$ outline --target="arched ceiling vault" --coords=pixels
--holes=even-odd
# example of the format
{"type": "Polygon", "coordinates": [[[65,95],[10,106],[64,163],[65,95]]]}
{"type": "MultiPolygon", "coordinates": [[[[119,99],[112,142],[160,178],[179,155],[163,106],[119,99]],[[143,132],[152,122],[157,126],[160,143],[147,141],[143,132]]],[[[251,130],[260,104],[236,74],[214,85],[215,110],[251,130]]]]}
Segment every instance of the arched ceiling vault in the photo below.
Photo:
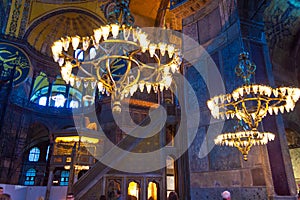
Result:
{"type": "MultiPolygon", "coordinates": [[[[300,87],[300,4],[298,0],[267,0],[270,2],[264,13],[265,33],[269,48],[270,56],[272,62],[273,72],[276,87],[277,86],[289,86],[300,87]]],[[[299,134],[300,130],[297,124],[300,124],[300,106],[298,102],[294,110],[296,111],[283,115],[284,123],[287,130],[287,135],[295,135],[295,133],[299,134]]]]}
{"type": "Polygon", "coordinates": [[[77,10],[71,9],[73,10],[64,10],[64,12],[52,13],[43,17],[43,19],[38,21],[31,26],[26,33],[25,37],[30,44],[37,50],[43,54],[51,56],[51,46],[54,41],[66,35],[71,36],[79,35],[82,36],[89,36],[93,33],[93,29],[94,29],[104,24],[104,22],[86,13],[81,10],[77,10]]]}
{"type": "Polygon", "coordinates": [[[285,84],[284,85],[290,84],[289,85],[299,86],[299,82],[300,78],[299,73],[299,68],[300,62],[299,58],[300,54],[299,50],[300,24],[300,6],[299,1],[291,0],[282,1],[280,0],[272,0],[270,4],[266,9],[264,19],[266,36],[268,43],[273,66],[273,70],[276,84],[279,85],[285,84]]]}
{"type": "MultiPolygon", "coordinates": [[[[113,1],[105,0],[98,1],[94,0],[86,1],[70,1],[66,0],[59,2],[52,0],[41,1],[37,0],[32,3],[32,8],[29,17],[30,21],[26,30],[24,37],[35,49],[45,55],[51,56],[51,46],[54,41],[65,35],[70,35],[91,36],[94,29],[106,23],[102,19],[106,12],[110,11],[111,7],[113,1]]],[[[190,0],[170,11],[170,0],[130,0],[130,10],[135,19],[135,25],[142,27],[166,26],[169,28],[176,30],[181,30],[181,21],[201,8],[210,4],[211,0],[190,0]]]]}

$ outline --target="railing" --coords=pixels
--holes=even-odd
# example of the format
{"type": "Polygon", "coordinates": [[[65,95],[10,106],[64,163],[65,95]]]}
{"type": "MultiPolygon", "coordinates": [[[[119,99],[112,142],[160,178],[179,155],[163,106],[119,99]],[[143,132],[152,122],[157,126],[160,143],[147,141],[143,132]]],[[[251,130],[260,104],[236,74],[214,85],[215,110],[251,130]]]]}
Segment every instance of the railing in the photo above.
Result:
{"type": "MultiPolygon", "coordinates": [[[[69,160],[71,159],[70,155],[52,155],[52,164],[58,167],[60,167],[69,166],[71,161],[68,161],[69,158],[69,160]]],[[[81,155],[79,156],[81,157],[77,158],[76,163],[78,165],[86,165],[91,166],[95,163],[94,160],[95,160],[93,156],[91,155],[81,155]]]]}
{"type": "Polygon", "coordinates": [[[59,114],[60,115],[69,115],[76,114],[89,113],[95,111],[95,106],[100,106],[94,104],[90,106],[86,107],[83,108],[85,109],[79,108],[66,108],[58,107],[60,108],[54,107],[52,107],[42,106],[38,104],[31,102],[24,98],[16,95],[11,95],[10,97],[10,101],[11,103],[16,105],[25,109],[27,109],[33,112],[36,112],[46,114],[44,113],[55,115],[59,114]]]}
{"type": "MultiPolygon", "coordinates": [[[[51,115],[51,114],[55,115],[57,114],[66,116],[74,114],[80,114],[85,113],[83,114],[94,112],[96,106],[100,106],[100,102],[95,100],[96,104],[97,105],[94,104],[90,106],[84,107],[84,109],[80,108],[82,107],[76,108],[50,107],[44,106],[28,101],[28,99],[15,95],[12,94],[10,97],[10,101],[11,103],[19,106],[20,107],[27,109],[31,111],[45,114],[46,113],[51,115]]],[[[165,105],[165,106],[167,113],[167,115],[178,115],[180,111],[176,106],[168,104],[165,105]]]]}

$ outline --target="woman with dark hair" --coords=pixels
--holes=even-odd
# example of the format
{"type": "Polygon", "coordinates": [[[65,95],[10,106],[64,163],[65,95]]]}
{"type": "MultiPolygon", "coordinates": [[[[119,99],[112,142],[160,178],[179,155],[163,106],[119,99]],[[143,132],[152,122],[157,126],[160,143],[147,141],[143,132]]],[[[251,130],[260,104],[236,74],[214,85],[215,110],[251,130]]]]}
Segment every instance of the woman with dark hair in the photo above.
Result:
{"type": "Polygon", "coordinates": [[[168,200],[178,200],[178,196],[176,192],[170,192],[168,198],[168,200]]]}
{"type": "Polygon", "coordinates": [[[100,198],[100,200],[106,200],[106,196],[105,195],[101,195],[100,198]]]}

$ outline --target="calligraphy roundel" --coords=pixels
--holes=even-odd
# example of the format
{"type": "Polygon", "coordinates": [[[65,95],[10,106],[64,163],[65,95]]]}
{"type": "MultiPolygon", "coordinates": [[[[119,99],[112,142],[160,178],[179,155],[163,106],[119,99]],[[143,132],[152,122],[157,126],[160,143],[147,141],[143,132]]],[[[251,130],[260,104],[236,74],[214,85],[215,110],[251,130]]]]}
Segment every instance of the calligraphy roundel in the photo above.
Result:
{"type": "Polygon", "coordinates": [[[29,74],[31,65],[28,57],[24,51],[18,47],[14,45],[6,43],[0,43],[0,80],[2,83],[6,83],[13,79],[13,84],[14,86],[18,85],[24,81],[25,81],[29,74]]]}

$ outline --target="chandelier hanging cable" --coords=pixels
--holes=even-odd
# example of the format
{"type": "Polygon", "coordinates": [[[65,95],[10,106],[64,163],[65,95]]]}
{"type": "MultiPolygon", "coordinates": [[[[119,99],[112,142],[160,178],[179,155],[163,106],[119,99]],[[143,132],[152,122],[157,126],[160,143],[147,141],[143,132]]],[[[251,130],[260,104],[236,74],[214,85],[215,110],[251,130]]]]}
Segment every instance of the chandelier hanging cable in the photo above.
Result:
{"type": "Polygon", "coordinates": [[[238,119],[239,123],[235,128],[235,132],[231,133],[224,133],[217,136],[215,140],[215,144],[220,145],[233,146],[239,149],[243,155],[244,160],[247,160],[247,156],[250,149],[253,145],[263,145],[268,143],[268,141],[274,140],[275,136],[273,133],[267,132],[262,132],[258,131],[259,124],[268,113],[271,115],[276,115],[280,112],[283,113],[293,111],[294,107],[300,96],[300,88],[286,87],[273,88],[267,85],[253,84],[250,81],[255,72],[256,68],[255,64],[249,60],[249,53],[244,51],[239,54],[239,63],[235,68],[235,72],[237,76],[242,78],[245,84],[243,86],[239,87],[229,94],[218,95],[208,100],[207,103],[213,117],[219,119],[238,119]]]}
{"type": "Polygon", "coordinates": [[[115,10],[108,14],[107,18],[110,23],[94,30],[94,35],[82,37],[78,36],[66,36],[54,42],[52,46],[52,52],[54,61],[58,63],[61,68],[61,74],[64,81],[72,86],[75,84],[78,86],[83,82],[85,88],[90,84],[93,89],[97,85],[99,91],[112,96],[113,111],[121,112],[121,101],[125,98],[134,94],[138,89],[142,92],[146,89],[149,94],[152,88],[154,92],[161,91],[170,87],[173,79],[173,73],[179,72],[179,67],[182,61],[182,56],[179,49],[173,44],[168,44],[165,42],[154,43],[149,40],[147,33],[140,28],[133,28],[134,19],[129,10],[129,0],[115,0],[115,10]],[[150,61],[156,65],[152,65],[142,61],[144,60],[150,61]],[[143,57],[148,59],[141,59],[143,57]]]}

